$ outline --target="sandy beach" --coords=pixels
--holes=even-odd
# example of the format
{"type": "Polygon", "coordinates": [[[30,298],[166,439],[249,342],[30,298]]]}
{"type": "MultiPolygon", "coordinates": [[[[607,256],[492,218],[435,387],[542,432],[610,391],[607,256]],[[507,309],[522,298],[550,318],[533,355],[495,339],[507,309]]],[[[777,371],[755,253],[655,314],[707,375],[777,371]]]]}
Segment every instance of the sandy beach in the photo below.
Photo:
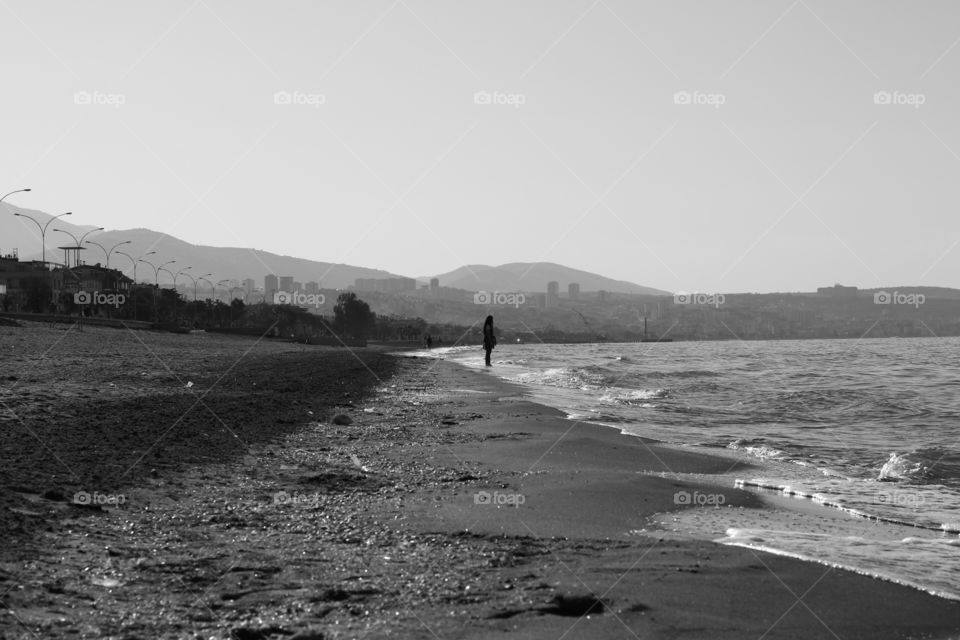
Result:
{"type": "Polygon", "coordinates": [[[709,481],[731,470],[731,461],[669,448],[610,429],[571,421],[557,411],[524,400],[521,390],[490,375],[432,359],[391,356],[385,349],[350,350],[202,334],[176,335],[89,327],[84,331],[29,325],[0,328],[0,395],[4,441],[0,462],[3,513],[0,552],[0,638],[486,638],[956,638],[960,633],[960,604],[903,586],[812,563],[702,541],[678,539],[653,527],[653,517],[681,509],[766,509],[759,496],[709,481]],[[723,507],[677,505],[677,495],[722,496],[723,507]],[[670,473],[699,474],[697,482],[675,479],[670,473]]]}

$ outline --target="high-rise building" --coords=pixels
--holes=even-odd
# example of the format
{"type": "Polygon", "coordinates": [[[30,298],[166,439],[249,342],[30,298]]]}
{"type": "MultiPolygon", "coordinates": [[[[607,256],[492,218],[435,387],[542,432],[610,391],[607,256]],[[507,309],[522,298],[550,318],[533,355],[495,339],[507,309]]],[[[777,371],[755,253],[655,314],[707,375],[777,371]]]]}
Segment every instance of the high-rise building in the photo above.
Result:
{"type": "Polygon", "coordinates": [[[559,302],[559,283],[555,281],[550,281],[547,285],[546,306],[549,308],[558,306],[559,302]]]}
{"type": "Polygon", "coordinates": [[[246,295],[248,296],[254,291],[255,287],[255,282],[252,278],[244,279],[242,285],[246,295]]]}
{"type": "Polygon", "coordinates": [[[432,295],[437,296],[439,293],[439,289],[440,287],[438,278],[432,278],[430,281],[430,290],[432,295]]]}
{"type": "Polygon", "coordinates": [[[293,282],[294,284],[293,276],[280,276],[279,281],[279,285],[280,291],[289,292],[293,292],[293,282]]]}
{"type": "Polygon", "coordinates": [[[279,285],[278,276],[269,273],[264,279],[264,298],[267,303],[273,303],[274,295],[279,289],[279,285]]]}
{"type": "Polygon", "coordinates": [[[578,283],[568,283],[568,297],[571,301],[575,301],[579,299],[580,287],[578,283]]]}
{"type": "Polygon", "coordinates": [[[305,283],[304,288],[305,293],[310,294],[315,294],[319,293],[320,286],[318,282],[314,281],[309,281],[305,283]]]}

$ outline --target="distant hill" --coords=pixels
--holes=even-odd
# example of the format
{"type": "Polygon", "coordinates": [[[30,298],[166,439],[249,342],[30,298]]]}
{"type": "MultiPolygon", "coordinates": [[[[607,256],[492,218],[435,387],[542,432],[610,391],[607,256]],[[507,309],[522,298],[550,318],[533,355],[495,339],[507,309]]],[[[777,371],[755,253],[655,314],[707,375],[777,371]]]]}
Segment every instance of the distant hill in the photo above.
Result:
{"type": "MultiPolygon", "coordinates": [[[[136,258],[150,251],[157,252],[144,258],[157,266],[171,260],[176,262],[165,267],[174,273],[189,265],[189,274],[195,277],[209,273],[211,281],[252,278],[262,288],[265,275],[291,276],[299,282],[318,281],[325,288],[343,289],[353,285],[356,278],[393,278],[401,276],[383,270],[297,258],[254,249],[195,245],[166,234],[142,228],[96,232],[93,225],[79,226],[69,223],[73,216],[64,216],[49,225],[46,234],[47,261],[63,262],[63,252],[56,247],[75,245],[74,240],[66,233],[53,231],[60,228],[79,240],[86,233],[86,240],[96,242],[109,249],[119,243],[129,241],[116,249],[136,258]]],[[[583,292],[602,290],[619,293],[665,295],[669,292],[614,279],[552,263],[518,263],[497,266],[479,265],[466,266],[438,276],[441,286],[468,290],[545,292],[549,281],[558,281],[561,293],[566,293],[568,283],[577,282],[583,292]]],[[[10,254],[16,249],[22,261],[41,257],[39,227],[29,220],[9,215],[15,211],[34,217],[43,226],[53,217],[41,211],[26,209],[6,201],[0,205],[0,255],[10,254]]],[[[105,263],[106,253],[96,246],[84,243],[80,259],[89,264],[105,263]]],[[[110,265],[132,276],[133,268],[131,259],[114,251],[110,258],[110,265]]],[[[138,263],[136,277],[142,281],[154,278],[150,265],[138,263]]],[[[160,283],[170,283],[171,275],[160,271],[160,283]]],[[[418,278],[425,285],[431,277],[418,278]]]]}
{"type": "MultiPolygon", "coordinates": [[[[450,272],[434,276],[439,279],[440,286],[464,289],[472,291],[502,291],[545,292],[549,281],[559,282],[560,292],[565,294],[569,283],[578,283],[582,292],[603,290],[609,292],[657,295],[669,295],[669,292],[614,279],[548,262],[528,263],[517,262],[497,266],[479,265],[465,266],[450,272]]],[[[429,277],[419,279],[429,281],[429,277]]]]}
{"type": "MultiPolygon", "coordinates": [[[[142,228],[90,233],[85,240],[100,243],[109,250],[119,242],[131,241],[115,248],[136,258],[152,250],[157,254],[143,258],[157,266],[170,260],[177,261],[165,267],[174,273],[186,267],[192,267],[187,273],[194,277],[210,274],[207,278],[213,282],[223,279],[254,279],[257,287],[263,287],[265,275],[291,276],[299,282],[317,281],[325,288],[344,288],[354,284],[355,278],[377,278],[400,277],[386,271],[343,264],[337,264],[280,255],[265,251],[245,248],[217,247],[191,244],[169,235],[142,228]]],[[[0,253],[9,253],[13,247],[18,247],[21,259],[40,258],[40,241],[36,225],[10,216],[0,216],[4,224],[0,229],[3,244],[0,248],[0,253]],[[26,223],[33,227],[33,236],[15,228],[21,235],[6,235],[10,220],[26,229],[26,223]]],[[[54,247],[74,244],[70,237],[62,233],[52,233],[52,228],[64,228],[79,237],[91,228],[72,227],[58,220],[47,229],[47,260],[62,262],[63,254],[54,247]]],[[[106,254],[99,248],[85,243],[82,258],[88,264],[105,263],[106,254]]],[[[132,260],[114,251],[110,258],[110,266],[122,270],[129,275],[133,274],[132,260]]],[[[154,276],[152,268],[147,264],[139,263],[136,274],[139,281],[152,280],[154,276]]],[[[50,218],[46,214],[23,211],[32,215],[42,223],[50,218]]],[[[160,271],[160,283],[169,283],[172,279],[169,274],[160,271]]],[[[188,279],[181,277],[179,282],[187,283],[188,279]]]]}

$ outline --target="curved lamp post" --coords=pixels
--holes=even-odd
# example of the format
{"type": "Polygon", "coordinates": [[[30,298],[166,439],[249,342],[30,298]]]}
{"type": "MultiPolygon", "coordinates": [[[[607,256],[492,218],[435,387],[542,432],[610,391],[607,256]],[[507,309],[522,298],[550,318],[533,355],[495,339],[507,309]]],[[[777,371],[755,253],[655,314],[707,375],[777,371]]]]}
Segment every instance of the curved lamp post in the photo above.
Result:
{"type": "Polygon", "coordinates": [[[78,240],[76,236],[70,232],[62,229],[54,228],[53,231],[56,232],[60,232],[70,236],[74,240],[77,251],[77,261],[79,266],[79,250],[82,250],[82,244],[85,237],[91,233],[98,231],[102,231],[105,229],[103,227],[99,227],[86,232],[78,240]]]}
{"type": "Polygon", "coordinates": [[[0,203],[2,203],[4,199],[11,195],[22,192],[29,192],[32,190],[29,188],[22,188],[24,189],[20,189],[12,191],[8,193],[1,197],[0,198],[0,203]]]}
{"type": "Polygon", "coordinates": [[[97,242],[93,241],[87,241],[87,244],[92,244],[99,247],[104,251],[105,257],[105,266],[109,269],[109,262],[110,256],[114,251],[118,247],[125,244],[130,244],[133,242],[128,240],[117,243],[118,244],[113,245],[108,251],[104,246],[97,242]]]}
{"type": "Polygon", "coordinates": [[[40,230],[41,234],[42,252],[42,262],[46,265],[45,254],[45,235],[47,227],[55,220],[61,217],[73,214],[70,212],[63,213],[52,217],[43,225],[29,215],[16,212],[13,215],[25,218],[30,220],[36,224],[40,230]]]}
{"type": "MultiPolygon", "coordinates": [[[[227,293],[229,299],[229,289],[227,285],[228,285],[230,280],[228,279],[224,279],[217,282],[216,285],[224,285],[224,287],[227,293]],[[223,283],[227,283],[226,285],[223,283]]],[[[216,298],[216,292],[214,289],[214,294],[216,298]]]]}
{"type": "Polygon", "coordinates": [[[176,273],[173,277],[173,286],[175,291],[177,290],[177,286],[176,281],[178,276],[182,274],[185,275],[190,275],[185,273],[186,271],[192,269],[192,266],[187,266],[182,269],[176,273]]]}

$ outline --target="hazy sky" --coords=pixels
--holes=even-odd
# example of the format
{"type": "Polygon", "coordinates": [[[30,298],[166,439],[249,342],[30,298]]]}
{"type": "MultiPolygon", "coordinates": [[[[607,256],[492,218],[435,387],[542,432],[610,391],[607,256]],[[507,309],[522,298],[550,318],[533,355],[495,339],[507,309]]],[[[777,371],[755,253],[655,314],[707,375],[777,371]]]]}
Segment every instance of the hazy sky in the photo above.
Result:
{"type": "Polygon", "coordinates": [[[148,227],[200,244],[252,247],[307,258],[381,268],[413,277],[443,272],[465,264],[547,260],[671,291],[804,291],[839,282],[867,287],[918,284],[960,287],[960,94],[960,6],[955,2],[805,1],[703,2],[596,0],[258,2],[218,1],[109,2],[0,0],[3,130],[0,139],[0,191],[33,187],[6,202],[53,213],[73,210],[72,223],[119,228],[148,227]]]}

